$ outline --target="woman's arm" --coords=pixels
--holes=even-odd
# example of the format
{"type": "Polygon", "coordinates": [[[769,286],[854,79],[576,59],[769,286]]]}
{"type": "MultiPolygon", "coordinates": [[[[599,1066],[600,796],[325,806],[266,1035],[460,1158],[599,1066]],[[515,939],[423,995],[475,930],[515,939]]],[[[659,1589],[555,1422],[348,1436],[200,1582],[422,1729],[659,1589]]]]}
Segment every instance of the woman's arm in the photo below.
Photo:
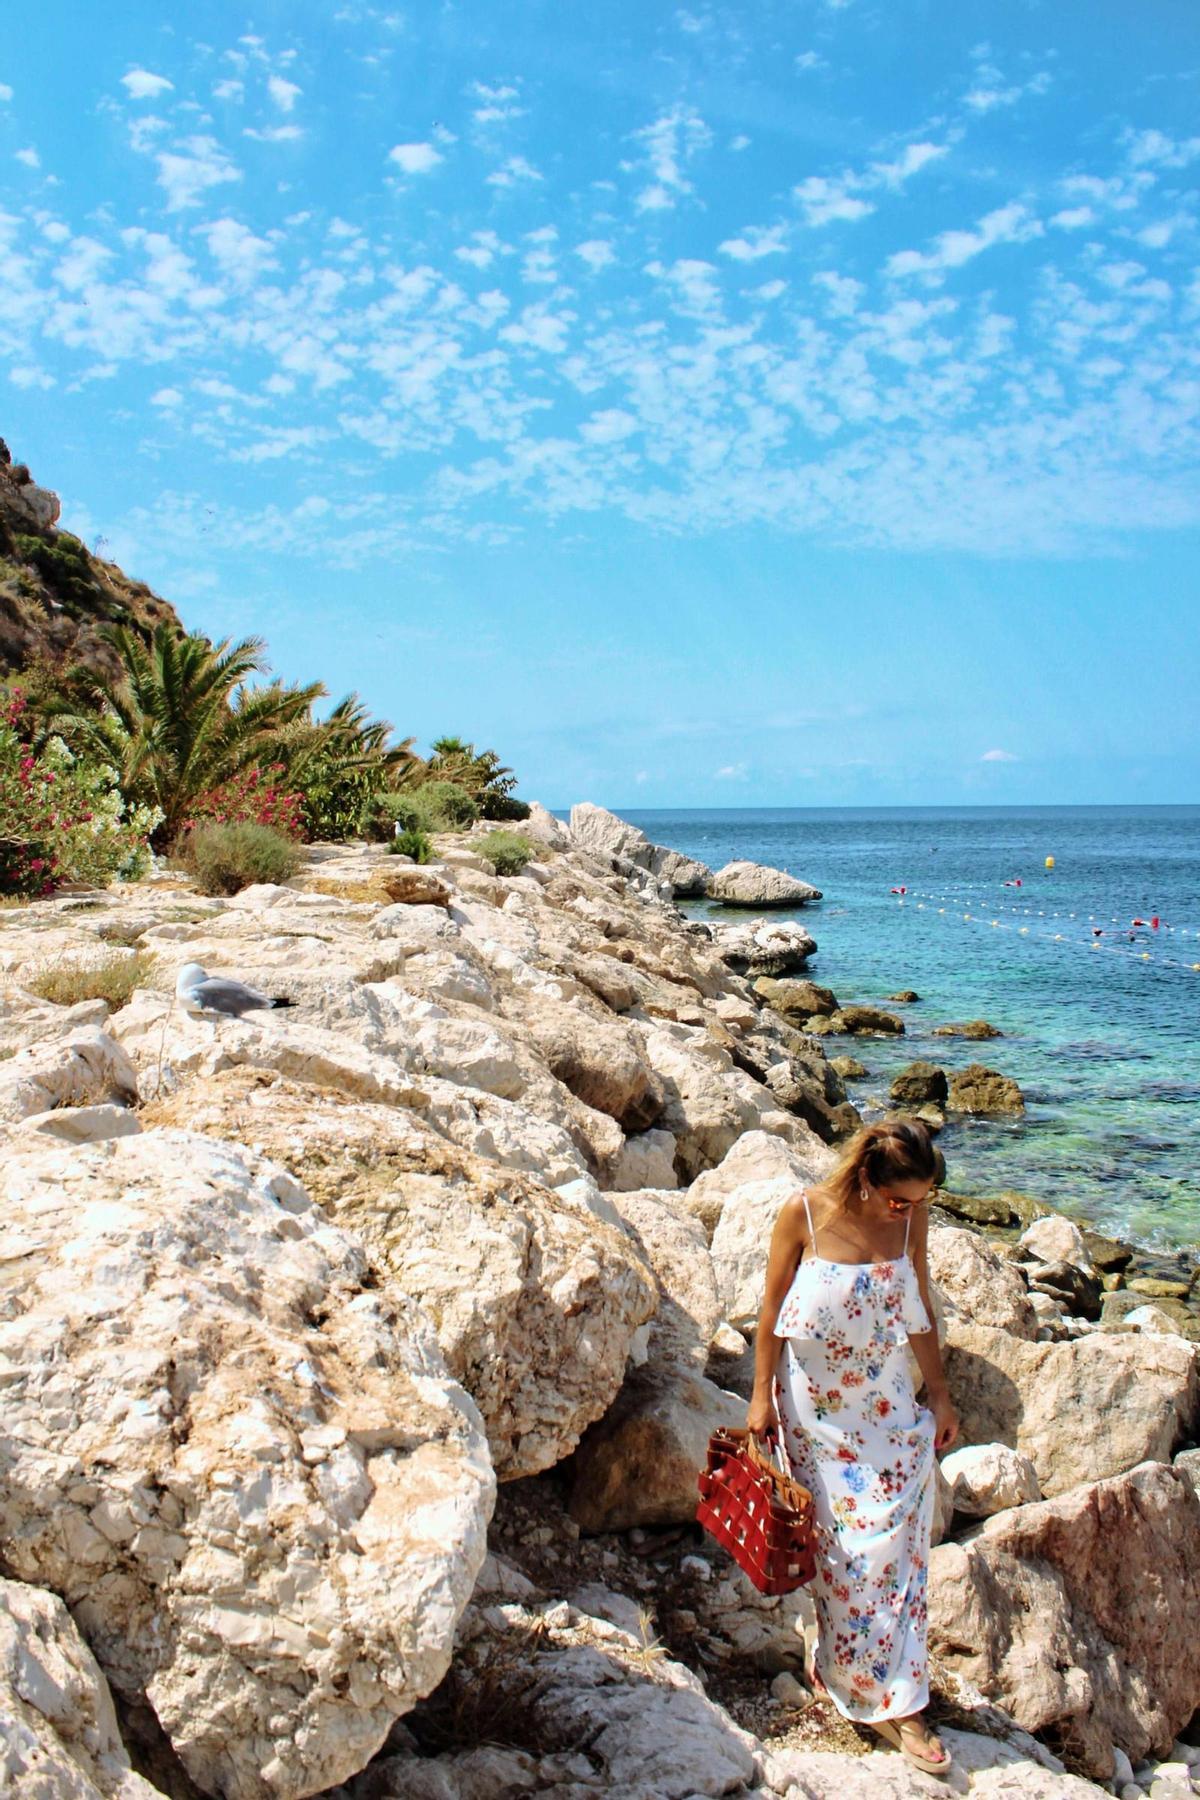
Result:
{"type": "Polygon", "coordinates": [[[773,1396],[773,1384],[780,1351],[780,1339],[774,1335],[774,1326],[807,1240],[807,1228],[803,1199],[798,1195],[784,1203],[777,1217],[770,1241],[763,1298],[755,1339],[755,1376],[747,1423],[753,1433],[761,1435],[778,1423],[773,1396]]]}
{"type": "Polygon", "coordinates": [[[935,1450],[948,1449],[958,1435],[959,1419],[949,1395],[942,1360],[930,1290],[927,1252],[928,1240],[928,1210],[922,1205],[914,1216],[911,1238],[911,1255],[921,1298],[932,1328],[927,1332],[911,1335],[909,1340],[924,1378],[928,1403],[934,1415],[936,1431],[935,1450]]]}

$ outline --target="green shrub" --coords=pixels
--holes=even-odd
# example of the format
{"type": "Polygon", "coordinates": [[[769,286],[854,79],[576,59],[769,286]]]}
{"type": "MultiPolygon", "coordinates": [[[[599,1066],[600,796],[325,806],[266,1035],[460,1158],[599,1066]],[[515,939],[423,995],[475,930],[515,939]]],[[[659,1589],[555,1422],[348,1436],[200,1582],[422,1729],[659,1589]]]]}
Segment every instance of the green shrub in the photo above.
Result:
{"type": "Polygon", "coordinates": [[[254,883],[283,883],[296,872],[300,859],[295,845],[274,828],[249,822],[200,825],[187,835],[177,849],[185,868],[204,893],[211,895],[231,895],[254,883]]]}
{"type": "Polygon", "coordinates": [[[432,781],[414,789],[383,794],[378,797],[372,835],[387,837],[396,828],[420,832],[455,831],[467,828],[480,816],[478,803],[462,788],[450,781],[432,781]]]}
{"type": "Polygon", "coordinates": [[[480,795],[481,815],[486,820],[517,822],[527,819],[530,815],[531,808],[528,804],[507,793],[486,791],[480,795]]]}
{"type": "Polygon", "coordinates": [[[514,832],[498,830],[486,834],[474,842],[480,854],[492,862],[498,875],[507,876],[519,875],[535,855],[534,846],[525,838],[514,832]]]}
{"type": "Polygon", "coordinates": [[[88,963],[63,962],[49,965],[25,979],[24,985],[27,991],[48,1002],[66,1006],[97,998],[104,999],[114,1009],[125,1006],[136,988],[150,986],[156,971],[155,957],[146,952],[139,952],[132,956],[120,956],[114,953],[99,961],[88,963]]]}
{"type": "Polygon", "coordinates": [[[434,847],[428,835],[419,829],[407,829],[394,836],[388,846],[389,853],[408,856],[416,863],[423,864],[430,862],[434,855],[434,847]]]}

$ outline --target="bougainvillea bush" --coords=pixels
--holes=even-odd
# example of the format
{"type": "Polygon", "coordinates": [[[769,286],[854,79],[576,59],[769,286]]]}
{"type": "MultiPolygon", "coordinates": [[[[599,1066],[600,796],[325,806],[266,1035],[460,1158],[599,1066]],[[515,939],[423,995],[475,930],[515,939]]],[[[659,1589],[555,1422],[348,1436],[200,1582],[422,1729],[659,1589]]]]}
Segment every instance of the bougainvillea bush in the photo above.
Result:
{"type": "Polygon", "coordinates": [[[150,860],[148,839],[160,816],[150,807],[127,808],[119,790],[115,769],[77,759],[59,737],[52,737],[35,750],[21,732],[27,704],[20,689],[0,694],[0,895],[30,899],[49,895],[64,881],[79,880],[102,886],[115,878],[132,879],[145,872],[150,860]]]}
{"type": "Polygon", "coordinates": [[[246,823],[269,827],[287,837],[298,839],[304,834],[304,795],[280,785],[286,771],[283,763],[274,763],[263,769],[252,767],[198,797],[193,810],[193,817],[185,822],[184,830],[188,831],[201,823],[231,824],[246,823]]]}

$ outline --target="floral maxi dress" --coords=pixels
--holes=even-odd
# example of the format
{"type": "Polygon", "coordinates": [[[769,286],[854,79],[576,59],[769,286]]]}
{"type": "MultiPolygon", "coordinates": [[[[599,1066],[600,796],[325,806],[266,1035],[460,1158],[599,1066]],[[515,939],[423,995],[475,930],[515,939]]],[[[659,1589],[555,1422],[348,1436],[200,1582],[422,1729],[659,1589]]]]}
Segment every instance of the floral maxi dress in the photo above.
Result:
{"type": "MultiPolygon", "coordinates": [[[[817,1524],[817,1574],[812,1588],[818,1617],[817,1670],[838,1710],[856,1722],[909,1717],[928,1704],[926,1591],[932,1520],[935,1428],[932,1413],[917,1404],[908,1365],[907,1338],[931,1329],[908,1253],[908,1228],[903,1255],[889,1262],[835,1263],[813,1254],[802,1258],[779,1313],[774,1335],[784,1339],[775,1380],[775,1402],[793,1473],[813,1492],[817,1524]]],[[[808,1194],[804,1194],[811,1245],[816,1249],[808,1194]]]]}

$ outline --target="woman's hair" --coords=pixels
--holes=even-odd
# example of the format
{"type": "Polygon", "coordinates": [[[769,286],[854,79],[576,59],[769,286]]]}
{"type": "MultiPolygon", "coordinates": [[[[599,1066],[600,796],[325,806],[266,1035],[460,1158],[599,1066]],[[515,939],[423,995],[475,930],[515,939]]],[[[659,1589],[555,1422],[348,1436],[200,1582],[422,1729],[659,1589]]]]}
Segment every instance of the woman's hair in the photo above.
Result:
{"type": "Polygon", "coordinates": [[[821,1186],[835,1198],[839,1211],[857,1194],[863,1174],[871,1185],[884,1187],[898,1182],[923,1181],[939,1187],[946,1177],[945,1160],[926,1126],[916,1118],[892,1117],[862,1127],[845,1147],[835,1168],[821,1186]]]}

